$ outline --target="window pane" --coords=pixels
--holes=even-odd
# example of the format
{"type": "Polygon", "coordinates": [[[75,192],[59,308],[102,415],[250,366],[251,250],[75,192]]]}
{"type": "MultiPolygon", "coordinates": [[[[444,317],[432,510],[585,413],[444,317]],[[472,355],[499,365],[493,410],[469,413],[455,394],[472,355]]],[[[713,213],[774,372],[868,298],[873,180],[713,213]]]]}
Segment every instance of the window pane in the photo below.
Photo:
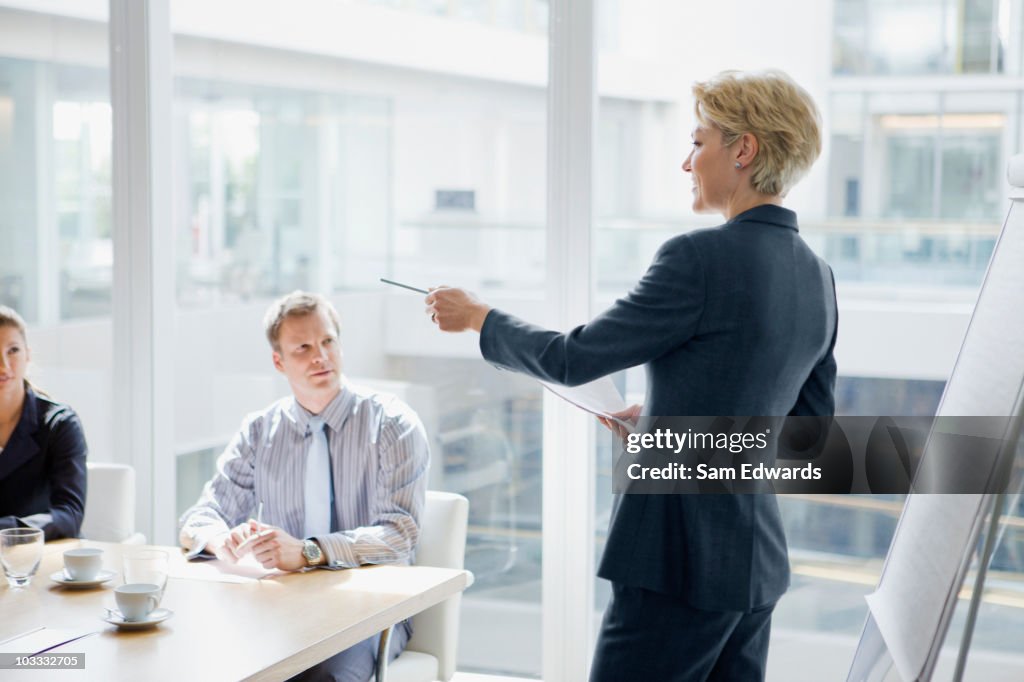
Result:
{"type": "Polygon", "coordinates": [[[397,395],[418,412],[429,434],[432,458],[428,488],[460,492],[471,501],[465,566],[476,576],[463,601],[459,669],[539,675],[541,662],[541,391],[535,381],[496,370],[480,360],[475,338],[440,334],[423,314],[422,295],[382,285],[382,276],[423,288],[445,284],[465,286],[490,301],[539,321],[545,317],[546,34],[527,32],[495,47],[494,65],[467,78],[459,69],[481,61],[473,49],[481,39],[515,27],[500,23],[534,10],[535,3],[357,2],[288,11],[295,25],[330,23],[342,33],[321,44],[303,35],[285,49],[264,39],[273,33],[274,14],[261,9],[219,25],[193,0],[171,2],[175,41],[175,225],[178,275],[177,352],[176,401],[177,504],[179,513],[194,502],[225,445],[247,413],[260,410],[291,390],[274,368],[260,320],[272,298],[299,288],[326,293],[340,312],[345,374],[351,381],[397,395]],[[402,52],[382,57],[357,37],[388,34],[399,19],[412,29],[402,52]],[[436,60],[427,68],[416,55],[436,60]]]}
{"type": "Polygon", "coordinates": [[[963,4],[962,45],[960,58],[959,71],[965,73],[977,73],[1002,72],[1002,47],[997,33],[993,31],[998,5],[996,0],[966,0],[963,4]]]}
{"type": "Polygon", "coordinates": [[[176,130],[180,149],[187,149],[188,159],[180,164],[179,176],[191,190],[179,196],[179,211],[188,216],[179,235],[178,298],[186,306],[209,305],[223,299],[236,301],[282,294],[297,288],[335,291],[366,287],[386,267],[390,194],[389,172],[391,117],[389,100],[379,97],[334,95],[241,85],[214,99],[217,83],[181,78],[176,105],[176,130]],[[306,162],[310,149],[319,149],[315,165],[306,162]],[[309,228],[322,222],[327,226],[323,235],[309,228]]]}
{"type": "Polygon", "coordinates": [[[884,153],[886,160],[888,193],[884,204],[883,215],[888,218],[925,217],[932,215],[935,192],[934,182],[935,156],[935,135],[926,131],[887,135],[884,153]]]}
{"type": "Polygon", "coordinates": [[[111,289],[113,258],[111,208],[111,126],[106,9],[103,4],[72,17],[58,13],[26,12],[0,6],[0,304],[14,307],[27,321],[32,352],[31,380],[58,401],[68,403],[80,416],[93,461],[109,461],[113,458],[111,289]]]}
{"type": "Polygon", "coordinates": [[[843,221],[833,223],[822,241],[826,255],[840,279],[882,282],[886,280],[975,287],[981,281],[1005,212],[1008,191],[1003,172],[1008,154],[1013,151],[1020,121],[1018,96],[1000,92],[911,94],[871,93],[865,110],[861,94],[837,94],[832,96],[833,132],[829,168],[829,214],[843,221]],[[849,132],[859,125],[866,126],[864,135],[849,132]]]}
{"type": "Polygon", "coordinates": [[[952,218],[982,220],[997,220],[1004,205],[999,187],[1003,173],[1001,131],[980,130],[945,134],[942,139],[942,173],[941,182],[944,189],[940,202],[940,215],[944,218],[952,218]]]}
{"type": "Polygon", "coordinates": [[[1019,73],[1019,64],[1007,65],[1007,56],[1012,54],[1019,37],[1019,26],[1012,27],[1012,4],[1006,0],[966,0],[962,2],[942,0],[836,0],[833,24],[835,41],[832,64],[834,74],[871,74],[894,75],[985,73],[1019,73]]]}

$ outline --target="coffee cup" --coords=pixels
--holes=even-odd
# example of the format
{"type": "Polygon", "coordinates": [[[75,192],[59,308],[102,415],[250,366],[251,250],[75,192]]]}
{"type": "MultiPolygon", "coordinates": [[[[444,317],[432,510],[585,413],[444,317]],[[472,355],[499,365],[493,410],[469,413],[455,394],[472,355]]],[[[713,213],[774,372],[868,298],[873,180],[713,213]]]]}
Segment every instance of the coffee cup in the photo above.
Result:
{"type": "Polygon", "coordinates": [[[94,580],[102,569],[103,555],[103,550],[96,548],[79,548],[66,551],[63,555],[65,571],[69,579],[75,581],[87,581],[94,580]]]}
{"type": "Polygon", "coordinates": [[[141,583],[133,583],[120,586],[115,589],[115,599],[119,610],[125,621],[139,621],[143,620],[154,610],[159,606],[161,588],[155,584],[141,583]]]}

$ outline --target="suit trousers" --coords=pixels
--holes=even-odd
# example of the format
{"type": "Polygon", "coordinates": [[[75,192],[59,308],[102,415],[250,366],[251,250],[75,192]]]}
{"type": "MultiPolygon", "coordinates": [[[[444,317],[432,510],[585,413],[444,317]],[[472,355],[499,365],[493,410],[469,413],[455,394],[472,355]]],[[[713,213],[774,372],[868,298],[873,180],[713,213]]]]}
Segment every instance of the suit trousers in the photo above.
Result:
{"type": "Polygon", "coordinates": [[[635,680],[666,682],[756,682],[764,680],[772,614],[775,603],[747,612],[707,611],[689,607],[680,596],[659,593],[612,582],[613,597],[605,613],[595,653],[589,682],[619,682],[635,680]]]}
{"type": "MultiPolygon", "coordinates": [[[[367,682],[372,679],[375,669],[380,637],[379,633],[333,656],[289,679],[288,682],[367,682]]],[[[394,626],[389,644],[389,661],[395,659],[405,648],[410,636],[410,630],[407,624],[403,622],[394,626]]]]}

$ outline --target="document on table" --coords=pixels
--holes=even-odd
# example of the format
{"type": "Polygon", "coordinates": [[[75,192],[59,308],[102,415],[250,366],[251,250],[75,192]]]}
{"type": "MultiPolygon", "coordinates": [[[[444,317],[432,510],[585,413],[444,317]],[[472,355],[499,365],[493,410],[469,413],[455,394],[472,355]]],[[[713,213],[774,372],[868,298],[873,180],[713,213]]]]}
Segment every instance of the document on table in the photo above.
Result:
{"type": "Polygon", "coordinates": [[[75,630],[41,627],[12,637],[0,642],[0,653],[9,654],[39,654],[99,632],[95,630],[75,630]]]}
{"type": "Polygon", "coordinates": [[[568,402],[590,413],[608,418],[623,426],[629,433],[633,433],[636,427],[632,423],[613,416],[613,413],[624,411],[627,406],[618,390],[615,386],[610,377],[606,376],[591,382],[574,387],[564,386],[540,380],[541,385],[568,402]]]}
{"type": "Polygon", "coordinates": [[[267,569],[257,562],[252,554],[247,554],[234,564],[217,559],[186,562],[172,567],[169,573],[170,578],[232,583],[249,583],[284,573],[277,569],[267,569]]]}
{"type": "Polygon", "coordinates": [[[920,677],[936,638],[944,606],[958,587],[956,579],[961,560],[971,540],[973,527],[982,509],[983,495],[961,495],[920,494],[909,496],[877,590],[866,597],[870,610],[895,665],[904,680],[914,680],[920,677]]]}

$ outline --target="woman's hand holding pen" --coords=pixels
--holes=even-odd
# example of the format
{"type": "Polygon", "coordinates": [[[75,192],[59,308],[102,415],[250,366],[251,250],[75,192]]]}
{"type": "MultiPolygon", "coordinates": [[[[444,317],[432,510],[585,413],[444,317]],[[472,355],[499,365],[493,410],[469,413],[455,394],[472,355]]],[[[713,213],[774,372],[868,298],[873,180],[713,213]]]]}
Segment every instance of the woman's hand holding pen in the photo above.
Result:
{"type": "Polygon", "coordinates": [[[450,332],[460,332],[469,329],[480,331],[491,307],[464,290],[445,286],[432,288],[425,300],[427,305],[426,312],[431,316],[431,320],[443,331],[450,332]]]}

